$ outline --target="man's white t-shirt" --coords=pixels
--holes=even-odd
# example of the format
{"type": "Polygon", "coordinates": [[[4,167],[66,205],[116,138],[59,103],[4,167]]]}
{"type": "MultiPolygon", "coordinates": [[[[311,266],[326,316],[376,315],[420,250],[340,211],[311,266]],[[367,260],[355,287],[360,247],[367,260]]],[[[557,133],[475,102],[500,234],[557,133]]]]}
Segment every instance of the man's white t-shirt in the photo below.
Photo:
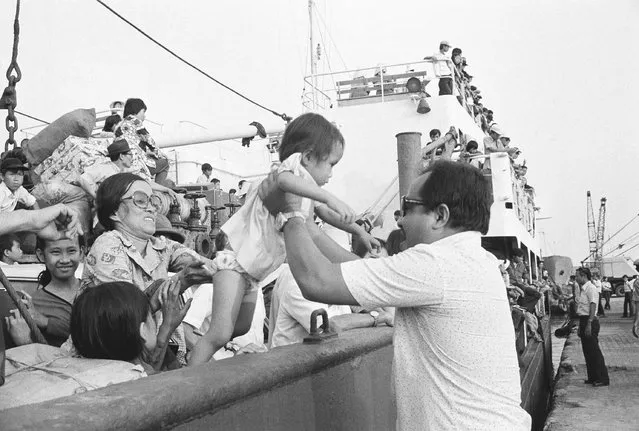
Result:
{"type": "Polygon", "coordinates": [[[208,184],[210,181],[209,177],[208,177],[204,174],[202,174],[196,178],[196,184],[208,184]]]}
{"type": "Polygon", "coordinates": [[[518,361],[515,348],[515,335],[507,298],[496,258],[481,247],[481,235],[477,232],[462,232],[430,244],[420,244],[389,258],[350,261],[341,265],[343,277],[349,290],[359,304],[369,309],[388,306],[396,306],[394,345],[394,378],[398,413],[397,430],[487,429],[492,430],[531,430],[531,417],[520,407],[521,391],[518,361]]]}
{"type": "MultiPolygon", "coordinates": [[[[335,316],[352,313],[350,307],[343,305],[331,305],[314,302],[304,298],[287,264],[280,274],[272,293],[269,326],[269,348],[288,345],[303,342],[304,337],[308,336],[310,332],[310,316],[314,310],[322,308],[326,310],[329,320],[335,316]]],[[[318,319],[318,326],[322,320],[318,319]]]]}

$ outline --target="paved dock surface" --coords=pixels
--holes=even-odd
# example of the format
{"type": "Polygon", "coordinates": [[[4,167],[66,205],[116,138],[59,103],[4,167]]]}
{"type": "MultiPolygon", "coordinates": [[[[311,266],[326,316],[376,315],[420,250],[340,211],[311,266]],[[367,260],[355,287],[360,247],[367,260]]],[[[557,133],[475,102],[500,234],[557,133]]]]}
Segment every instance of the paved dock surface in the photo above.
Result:
{"type": "Polygon", "coordinates": [[[632,318],[622,318],[623,298],[613,298],[611,302],[612,310],[606,310],[607,317],[600,318],[601,328],[599,336],[599,343],[609,371],[610,387],[594,387],[583,382],[586,378],[586,368],[580,341],[575,329],[566,342],[562,355],[550,414],[546,423],[545,430],[551,431],[574,430],[639,430],[639,340],[632,335],[632,318]]]}

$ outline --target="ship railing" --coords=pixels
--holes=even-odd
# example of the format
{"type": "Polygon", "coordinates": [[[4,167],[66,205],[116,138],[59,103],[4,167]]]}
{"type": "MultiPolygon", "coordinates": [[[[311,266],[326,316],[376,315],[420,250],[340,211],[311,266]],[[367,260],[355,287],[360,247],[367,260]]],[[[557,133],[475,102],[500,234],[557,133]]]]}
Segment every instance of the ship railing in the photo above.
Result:
{"type": "Polygon", "coordinates": [[[430,59],[405,63],[389,64],[381,64],[374,67],[354,69],[343,71],[309,75],[304,78],[305,86],[305,91],[302,96],[304,105],[310,109],[332,107],[337,103],[348,101],[366,103],[394,100],[398,94],[424,93],[428,96],[438,95],[438,83],[439,75],[436,65],[441,61],[448,61],[453,74],[454,89],[453,93],[472,117],[472,109],[467,102],[467,89],[459,73],[450,60],[438,60],[430,59]]]}

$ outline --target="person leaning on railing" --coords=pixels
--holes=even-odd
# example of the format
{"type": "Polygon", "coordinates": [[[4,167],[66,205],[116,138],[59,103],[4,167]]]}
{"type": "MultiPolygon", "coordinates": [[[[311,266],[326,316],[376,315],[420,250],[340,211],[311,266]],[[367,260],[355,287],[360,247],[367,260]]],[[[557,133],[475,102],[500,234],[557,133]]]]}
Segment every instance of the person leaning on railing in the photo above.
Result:
{"type": "Polygon", "coordinates": [[[453,95],[453,73],[452,68],[454,67],[450,56],[447,54],[451,47],[450,43],[446,41],[442,41],[439,46],[439,51],[430,56],[425,57],[424,60],[433,60],[434,64],[435,72],[439,79],[439,95],[453,95]]]}

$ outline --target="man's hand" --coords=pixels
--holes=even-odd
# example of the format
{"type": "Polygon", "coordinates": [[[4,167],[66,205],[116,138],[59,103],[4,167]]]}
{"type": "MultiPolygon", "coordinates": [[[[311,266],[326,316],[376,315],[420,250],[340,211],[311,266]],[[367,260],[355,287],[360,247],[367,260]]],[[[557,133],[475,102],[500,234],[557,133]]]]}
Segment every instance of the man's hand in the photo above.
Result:
{"type": "Polygon", "coordinates": [[[5,320],[8,331],[12,338],[15,344],[19,346],[28,344],[32,343],[31,336],[31,332],[25,319],[21,315],[17,309],[10,310],[11,316],[5,317],[5,320]]]}
{"type": "Polygon", "coordinates": [[[592,333],[592,322],[590,321],[589,320],[585,327],[585,331],[584,333],[585,337],[591,337],[592,333]]]}
{"type": "Polygon", "coordinates": [[[52,241],[67,238],[71,239],[83,233],[78,214],[75,210],[63,204],[58,204],[43,209],[31,211],[27,213],[29,229],[35,231],[39,237],[52,241]]]}
{"type": "Polygon", "coordinates": [[[378,317],[378,322],[381,326],[381,324],[385,324],[390,327],[394,327],[395,308],[393,307],[386,307],[388,308],[384,308],[380,309],[380,313],[378,317]]]}

